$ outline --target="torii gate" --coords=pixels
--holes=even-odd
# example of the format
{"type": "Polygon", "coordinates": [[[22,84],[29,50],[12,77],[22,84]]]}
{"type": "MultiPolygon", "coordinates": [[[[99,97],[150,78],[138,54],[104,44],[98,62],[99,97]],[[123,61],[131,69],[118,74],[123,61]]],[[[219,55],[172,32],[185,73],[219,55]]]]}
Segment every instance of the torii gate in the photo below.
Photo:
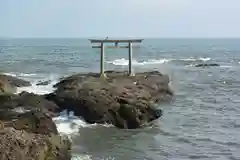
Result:
{"type": "Polygon", "coordinates": [[[129,76],[134,76],[134,74],[132,68],[132,43],[140,43],[144,40],[142,39],[121,39],[123,40],[117,39],[90,39],[88,40],[92,43],[100,43],[100,46],[94,46],[91,48],[100,48],[101,50],[101,56],[100,71],[100,75],[101,77],[105,77],[104,62],[105,64],[104,51],[104,47],[105,49],[104,43],[113,43],[116,45],[113,47],[118,47],[118,44],[121,43],[126,43],[129,45],[127,46],[121,46],[121,48],[128,48],[129,50],[129,76]]]}

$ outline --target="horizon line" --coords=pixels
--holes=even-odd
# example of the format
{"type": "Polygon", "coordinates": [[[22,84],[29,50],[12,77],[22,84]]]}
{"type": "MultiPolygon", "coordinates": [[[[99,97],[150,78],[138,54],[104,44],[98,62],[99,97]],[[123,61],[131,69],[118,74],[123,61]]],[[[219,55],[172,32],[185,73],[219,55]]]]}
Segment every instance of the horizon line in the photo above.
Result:
{"type": "MultiPolygon", "coordinates": [[[[110,37],[110,36],[107,38],[112,39],[137,39],[135,38],[140,39],[240,39],[240,37],[154,37],[134,36],[128,37],[130,36],[122,37],[115,37],[117,36],[110,37]]],[[[100,39],[104,38],[107,36],[103,37],[99,36],[93,37],[94,36],[90,37],[91,36],[87,37],[53,37],[55,36],[49,37],[41,37],[33,36],[35,37],[27,36],[26,37],[20,36],[0,36],[0,39],[100,39]]]]}

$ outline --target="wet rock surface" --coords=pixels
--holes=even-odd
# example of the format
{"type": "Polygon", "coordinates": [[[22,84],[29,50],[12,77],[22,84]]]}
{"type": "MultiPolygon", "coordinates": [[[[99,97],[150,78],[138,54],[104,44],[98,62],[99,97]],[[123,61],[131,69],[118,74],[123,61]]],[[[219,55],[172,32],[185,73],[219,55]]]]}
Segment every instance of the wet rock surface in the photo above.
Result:
{"type": "Polygon", "coordinates": [[[169,77],[158,72],[137,73],[135,76],[129,77],[126,72],[122,72],[106,71],[107,78],[99,78],[99,74],[90,73],[88,74],[79,74],[68,77],[62,80],[54,86],[57,88],[55,92],[44,96],[49,100],[53,101],[63,110],[74,111],[75,115],[83,117],[88,123],[108,123],[120,128],[127,128],[132,129],[141,127],[145,124],[150,122],[158,118],[162,115],[162,110],[153,107],[153,104],[165,101],[168,101],[172,99],[173,94],[168,85],[169,81],[169,77]]]}

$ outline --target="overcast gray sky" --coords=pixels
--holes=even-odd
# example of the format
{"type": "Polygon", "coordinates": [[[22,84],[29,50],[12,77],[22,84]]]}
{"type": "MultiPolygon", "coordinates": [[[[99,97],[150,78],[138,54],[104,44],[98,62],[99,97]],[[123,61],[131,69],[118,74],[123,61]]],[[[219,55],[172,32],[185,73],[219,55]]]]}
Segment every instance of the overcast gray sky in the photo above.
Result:
{"type": "Polygon", "coordinates": [[[103,37],[107,36],[112,37],[240,37],[240,0],[0,0],[0,36],[13,37],[103,37]]]}

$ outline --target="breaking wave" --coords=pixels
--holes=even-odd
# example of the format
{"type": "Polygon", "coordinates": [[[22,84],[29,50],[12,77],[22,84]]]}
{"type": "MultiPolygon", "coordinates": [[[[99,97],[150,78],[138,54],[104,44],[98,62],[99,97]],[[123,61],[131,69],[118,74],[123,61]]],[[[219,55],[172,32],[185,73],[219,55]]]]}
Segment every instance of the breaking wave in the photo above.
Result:
{"type": "MultiPolygon", "coordinates": [[[[137,65],[141,66],[142,65],[147,65],[162,64],[170,62],[179,61],[191,62],[200,61],[204,62],[209,61],[212,59],[208,57],[201,57],[199,58],[190,58],[174,59],[153,59],[138,61],[140,60],[133,60],[133,65],[137,66],[137,65]]],[[[129,64],[129,63],[128,59],[122,58],[120,59],[116,59],[112,61],[107,61],[107,63],[120,66],[125,66],[129,64]]]]}

